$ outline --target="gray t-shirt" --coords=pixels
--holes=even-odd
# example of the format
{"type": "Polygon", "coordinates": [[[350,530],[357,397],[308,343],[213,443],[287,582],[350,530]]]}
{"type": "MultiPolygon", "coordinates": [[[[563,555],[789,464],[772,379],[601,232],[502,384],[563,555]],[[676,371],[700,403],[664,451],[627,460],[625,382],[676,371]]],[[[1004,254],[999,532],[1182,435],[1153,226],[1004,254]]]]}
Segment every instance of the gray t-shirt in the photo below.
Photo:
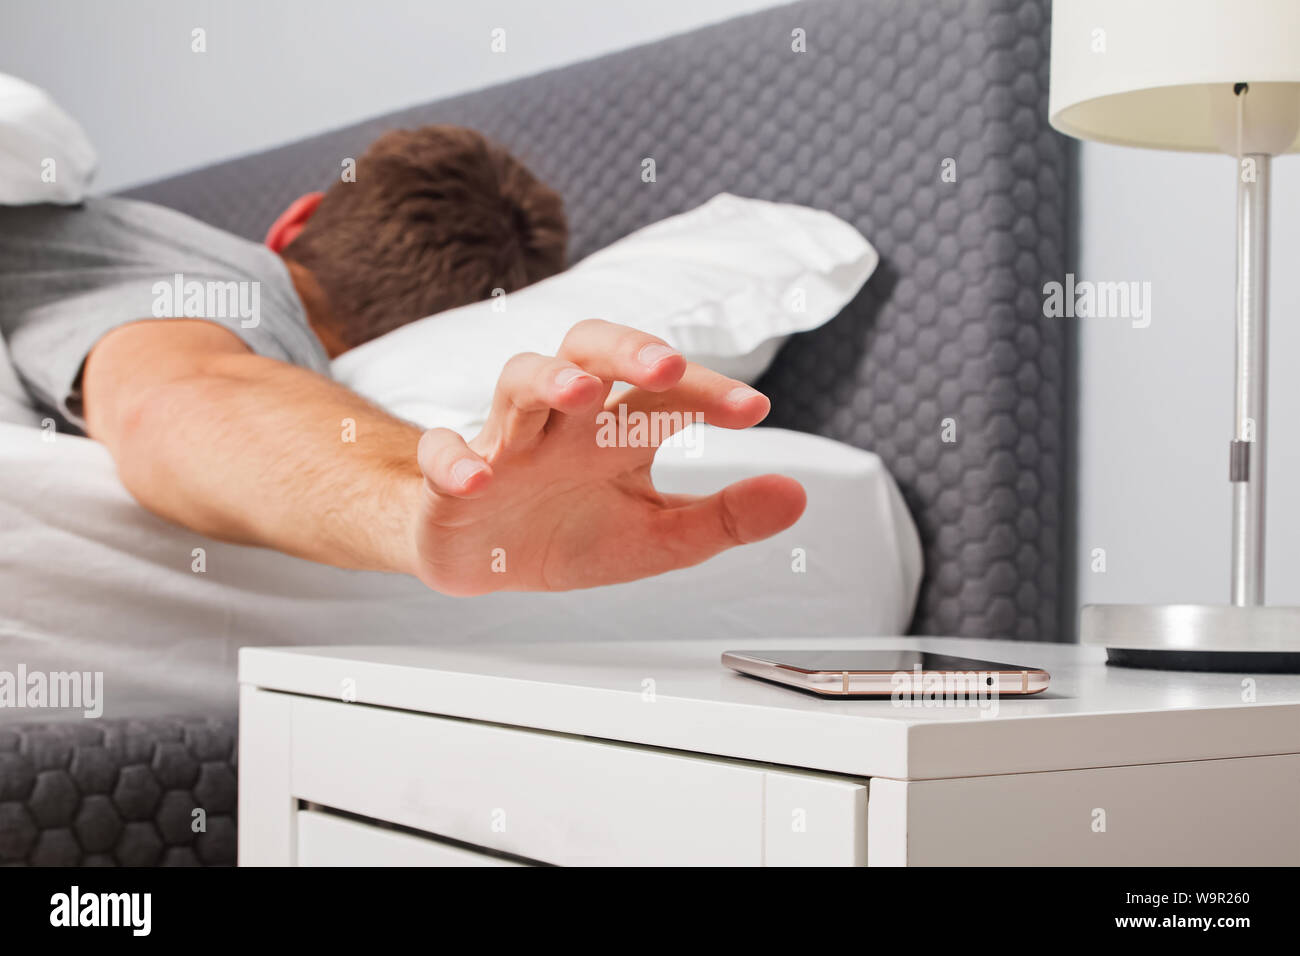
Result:
{"type": "Polygon", "coordinates": [[[21,384],[37,404],[60,415],[68,425],[84,430],[79,388],[82,365],[97,342],[117,326],[145,319],[193,317],[207,319],[233,331],[255,353],[329,375],[329,358],[310,327],[283,260],[270,250],[163,207],[133,200],[94,198],[78,206],[42,205],[0,208],[0,331],[21,384]]]}

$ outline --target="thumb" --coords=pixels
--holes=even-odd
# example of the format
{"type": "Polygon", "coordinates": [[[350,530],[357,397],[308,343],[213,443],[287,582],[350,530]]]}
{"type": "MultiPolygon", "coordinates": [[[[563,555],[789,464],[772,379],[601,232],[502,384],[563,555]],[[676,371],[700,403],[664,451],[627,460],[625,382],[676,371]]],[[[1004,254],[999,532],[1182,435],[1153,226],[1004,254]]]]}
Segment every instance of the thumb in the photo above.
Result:
{"type": "Polygon", "coordinates": [[[685,501],[658,513],[656,522],[669,551],[677,558],[674,567],[684,567],[696,564],[734,546],[751,543],[773,536],[791,526],[801,517],[806,505],[806,493],[798,482],[785,476],[771,474],[745,479],[735,483],[714,494],[685,501]]]}

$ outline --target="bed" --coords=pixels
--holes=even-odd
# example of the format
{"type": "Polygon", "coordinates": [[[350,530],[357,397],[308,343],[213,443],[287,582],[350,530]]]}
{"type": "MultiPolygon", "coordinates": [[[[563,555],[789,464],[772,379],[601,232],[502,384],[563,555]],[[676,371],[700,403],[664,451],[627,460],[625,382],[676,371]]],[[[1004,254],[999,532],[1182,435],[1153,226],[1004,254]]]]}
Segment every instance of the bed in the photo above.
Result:
{"type": "Polygon", "coordinates": [[[49,469],[39,427],[0,424],[7,490],[0,494],[0,576],[8,592],[0,625],[0,663],[105,672],[104,716],[98,720],[32,720],[29,712],[0,710],[0,863],[233,863],[235,800],[233,650],[244,643],[400,643],[432,616],[430,632],[498,641],[584,632],[603,640],[773,634],[915,633],[1045,640],[1068,638],[1071,346],[1065,326],[1042,318],[1041,285],[1067,271],[1070,147],[1046,125],[1048,9],[1040,0],[817,0],[782,7],[547,74],[412,109],[146,186],[128,195],[164,204],[255,240],[290,199],[330,182],[340,163],[386,129],[435,122],[471,124],[508,146],[565,195],[573,228],[570,258],[575,261],[643,225],[695,206],[721,191],[822,207],[853,223],[881,253],[881,264],[861,294],[829,324],[790,340],[759,384],[774,400],[767,430],[738,437],[705,467],[663,458],[655,474],[670,489],[707,488],[760,464],[791,471],[810,487],[810,514],[783,536],[677,575],[581,595],[504,595],[457,606],[397,579],[323,569],[264,552],[207,542],[143,515],[116,484],[102,447],[65,435],[52,444],[71,467],[49,469]],[[643,156],[656,157],[658,182],[648,189],[636,173],[643,156]],[[816,573],[796,573],[791,562],[800,549],[816,573]],[[806,53],[792,50],[793,30],[806,31],[806,53]],[[193,548],[204,548],[205,571],[192,570],[193,548]],[[199,834],[188,823],[199,808],[208,822],[199,834]]]}

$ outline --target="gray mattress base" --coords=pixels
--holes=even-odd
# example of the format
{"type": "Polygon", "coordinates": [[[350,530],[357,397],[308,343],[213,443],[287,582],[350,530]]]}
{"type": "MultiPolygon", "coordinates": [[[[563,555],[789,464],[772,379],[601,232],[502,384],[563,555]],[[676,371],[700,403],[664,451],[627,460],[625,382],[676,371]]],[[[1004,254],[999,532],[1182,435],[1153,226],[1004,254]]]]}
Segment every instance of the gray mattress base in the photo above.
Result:
{"type": "Polygon", "coordinates": [[[0,726],[0,865],[60,866],[234,865],[236,857],[237,729],[234,716],[211,718],[188,717],[146,720],[80,720],[0,726]]]}

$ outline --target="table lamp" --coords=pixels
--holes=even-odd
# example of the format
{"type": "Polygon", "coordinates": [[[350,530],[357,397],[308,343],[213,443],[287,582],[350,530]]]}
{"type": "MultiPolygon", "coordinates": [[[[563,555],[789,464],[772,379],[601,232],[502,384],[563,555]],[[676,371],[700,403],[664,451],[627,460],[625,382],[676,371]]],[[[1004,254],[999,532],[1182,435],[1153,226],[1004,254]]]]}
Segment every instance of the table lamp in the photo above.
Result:
{"type": "Polygon", "coordinates": [[[1295,0],[1055,0],[1053,7],[1049,117],[1054,128],[1079,139],[1160,149],[1221,153],[1236,157],[1237,251],[1234,432],[1227,451],[1232,513],[1230,603],[1221,605],[1087,605],[1080,612],[1080,641],[1107,647],[1109,662],[1125,666],[1244,672],[1300,672],[1300,608],[1264,605],[1267,384],[1267,306],[1270,166],[1273,156],[1300,150],[1300,3],[1295,0]]]}

